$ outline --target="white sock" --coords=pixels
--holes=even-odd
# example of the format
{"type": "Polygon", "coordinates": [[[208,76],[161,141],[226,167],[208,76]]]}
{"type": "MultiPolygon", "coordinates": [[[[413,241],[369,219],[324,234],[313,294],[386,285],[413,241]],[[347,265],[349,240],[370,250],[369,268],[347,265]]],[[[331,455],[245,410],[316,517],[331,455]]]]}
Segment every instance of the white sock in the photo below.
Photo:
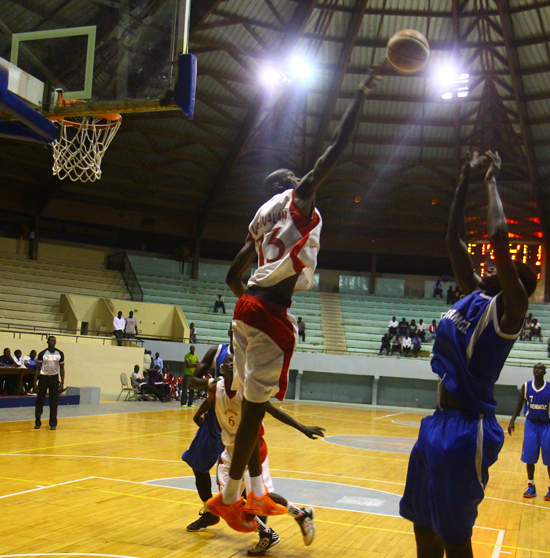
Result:
{"type": "Polygon", "coordinates": [[[238,501],[240,494],[241,480],[235,480],[228,476],[227,484],[223,487],[222,494],[222,502],[226,505],[231,505],[238,501]]]}
{"type": "Polygon", "coordinates": [[[300,517],[304,514],[303,510],[298,507],[290,502],[287,502],[287,504],[288,514],[295,518],[299,518],[300,517]]]}
{"type": "Polygon", "coordinates": [[[250,476],[251,486],[251,491],[258,497],[260,497],[267,493],[261,476],[262,475],[254,477],[250,476]]]}

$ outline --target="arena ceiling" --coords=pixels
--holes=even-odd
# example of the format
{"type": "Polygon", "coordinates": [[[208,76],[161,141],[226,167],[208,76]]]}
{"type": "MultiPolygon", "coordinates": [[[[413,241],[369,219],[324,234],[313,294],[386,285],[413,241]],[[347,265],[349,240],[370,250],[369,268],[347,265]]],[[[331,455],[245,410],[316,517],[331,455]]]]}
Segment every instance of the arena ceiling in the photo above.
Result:
{"type": "MultiPolygon", "coordinates": [[[[329,250],[374,253],[445,254],[442,241],[459,169],[468,149],[498,150],[504,162],[499,185],[513,241],[548,242],[550,193],[550,1],[535,0],[193,0],[189,51],[199,57],[195,117],[191,122],[178,109],[124,114],[122,127],[104,158],[102,179],[96,183],[62,182],[51,178],[51,152],[39,145],[1,139],[0,170],[4,215],[41,216],[48,222],[68,222],[224,242],[242,242],[250,219],[264,199],[261,184],[266,173],[282,166],[305,174],[326,147],[354,91],[370,65],[384,58],[386,41],[399,29],[412,28],[424,33],[431,46],[430,64],[416,76],[401,76],[386,67],[383,81],[366,100],[351,141],[318,196],[318,206],[324,218],[323,244],[329,250]],[[258,77],[266,64],[276,64],[286,72],[287,59],[296,51],[306,56],[315,68],[312,81],[306,86],[292,76],[281,87],[265,87],[258,77]],[[441,72],[452,61],[460,74],[468,74],[468,96],[451,98],[442,99],[441,72]]],[[[175,0],[0,0],[0,57],[9,58],[12,33],[72,26],[98,25],[98,43],[93,98],[144,99],[157,99],[168,87],[170,60],[164,45],[168,40],[175,0]],[[141,63],[121,74],[121,64],[127,51],[138,57],[141,63]]],[[[472,186],[467,212],[468,236],[473,241],[486,239],[486,196],[480,175],[472,186]]],[[[66,63],[62,52],[52,47],[46,66],[66,84],[78,78],[79,69],[66,63]]]]}

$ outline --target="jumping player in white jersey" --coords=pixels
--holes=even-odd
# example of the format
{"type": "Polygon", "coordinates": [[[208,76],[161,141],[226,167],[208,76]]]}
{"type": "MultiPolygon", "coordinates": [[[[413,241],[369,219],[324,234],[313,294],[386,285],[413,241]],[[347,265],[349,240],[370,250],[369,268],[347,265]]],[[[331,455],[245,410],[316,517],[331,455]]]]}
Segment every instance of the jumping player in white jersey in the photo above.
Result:
{"type": "MultiPolygon", "coordinates": [[[[234,452],[235,436],[242,418],[242,409],[243,395],[230,389],[233,379],[233,356],[229,353],[224,360],[222,369],[224,378],[208,388],[208,396],[194,416],[194,421],[201,428],[204,414],[214,412],[220,428],[224,450],[219,460],[217,474],[220,492],[228,482],[231,463],[234,452]]],[[[274,488],[270,474],[266,443],[263,438],[264,430],[262,423],[259,438],[262,483],[278,507],[277,514],[288,514],[295,519],[302,531],[305,545],[309,546],[314,540],[315,528],[313,521],[314,513],[311,507],[300,508],[273,492],[274,488]]],[[[244,532],[259,530],[260,539],[256,547],[248,551],[249,555],[261,555],[280,542],[279,536],[262,521],[259,516],[248,515],[238,530],[244,532]]],[[[304,426],[269,402],[266,411],[274,418],[296,429],[312,439],[317,439],[317,436],[324,437],[323,428],[304,426]]],[[[250,475],[246,470],[244,476],[239,485],[240,495],[246,487],[247,499],[252,491],[250,475]]]]}
{"type": "MultiPolygon", "coordinates": [[[[524,405],[525,423],[524,438],[521,461],[527,464],[528,487],[523,496],[527,498],[533,498],[537,496],[534,479],[535,467],[541,452],[543,463],[548,469],[549,478],[550,476],[550,385],[545,379],[546,366],[539,362],[533,368],[534,379],[525,383],[522,387],[519,399],[508,427],[508,433],[512,435],[515,421],[524,405]]],[[[550,487],[544,499],[550,501],[550,487]]]]}
{"type": "Polygon", "coordinates": [[[447,243],[455,278],[466,296],[456,303],[440,321],[431,363],[432,369],[441,379],[438,396],[438,408],[433,415],[422,420],[418,440],[411,453],[404,495],[400,504],[400,514],[414,523],[418,558],[457,558],[472,558],[472,530],[489,476],[489,467],[496,461],[504,440],[504,434],[495,417],[494,385],[510,351],[520,333],[528,306],[528,298],[536,288],[536,275],[527,265],[512,260],[509,250],[508,227],[496,184],[501,162],[497,153],[488,152],[481,158],[474,152],[464,165],[451,209],[447,235],[447,243]],[[475,273],[465,241],[465,209],[470,173],[487,160],[491,163],[485,177],[488,196],[488,234],[494,253],[494,262],[487,266],[482,280],[475,273]]]}
{"type": "Polygon", "coordinates": [[[360,85],[345,113],[330,146],[315,164],[313,169],[300,179],[287,169],[280,169],[270,174],[264,181],[264,187],[271,199],[260,208],[251,223],[245,245],[236,257],[225,280],[239,300],[236,304],[233,322],[235,357],[235,378],[233,387],[243,395],[243,418],[236,436],[235,449],[228,481],[222,493],[208,501],[208,507],[211,512],[224,518],[231,527],[240,526],[242,517],[249,513],[262,512],[269,516],[278,505],[271,501],[264,488],[261,478],[259,431],[270,397],[274,396],[283,401],[286,392],[288,368],[298,339],[297,323],[289,311],[293,291],[311,289],[314,284],[314,273],[322,223],[320,215],[315,206],[315,195],[348,143],[365,97],[379,81],[379,67],[374,67],[360,85]],[[251,475],[252,491],[247,500],[246,509],[239,501],[239,487],[247,464],[251,475]],[[247,290],[241,278],[258,255],[258,268],[249,281],[247,290]]]}

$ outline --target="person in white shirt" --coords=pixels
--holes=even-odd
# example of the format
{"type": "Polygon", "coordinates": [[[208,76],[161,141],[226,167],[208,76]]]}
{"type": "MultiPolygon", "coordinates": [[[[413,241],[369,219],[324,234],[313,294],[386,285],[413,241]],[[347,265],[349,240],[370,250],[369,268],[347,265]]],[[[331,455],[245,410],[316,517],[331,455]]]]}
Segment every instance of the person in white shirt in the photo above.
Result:
{"type": "Polygon", "coordinates": [[[217,313],[218,309],[220,307],[225,315],[226,312],[223,295],[221,293],[216,296],[216,297],[214,305],[214,313],[217,313]]]}
{"type": "Polygon", "coordinates": [[[388,327],[388,331],[390,338],[394,336],[396,334],[397,330],[399,324],[394,315],[390,321],[389,320],[388,327]]]}
{"type": "Polygon", "coordinates": [[[402,339],[402,354],[405,356],[409,356],[410,354],[412,344],[412,340],[408,332],[402,339]]]}
{"type": "Polygon", "coordinates": [[[163,393],[152,386],[148,385],[143,378],[139,374],[140,366],[135,364],[134,371],[131,375],[130,379],[133,388],[138,389],[142,393],[146,393],[154,395],[158,400],[163,402],[169,400],[165,393],[163,393]]]}
{"type": "Polygon", "coordinates": [[[426,341],[425,340],[425,336],[426,330],[427,329],[426,325],[423,321],[423,319],[420,319],[419,322],[417,329],[417,332],[422,342],[426,341]]]}
{"type": "Polygon", "coordinates": [[[122,346],[122,341],[126,323],[122,315],[122,311],[119,311],[117,316],[113,318],[113,331],[115,336],[117,340],[118,346],[122,346]]]}
{"type": "Polygon", "coordinates": [[[18,367],[22,367],[24,366],[24,362],[22,352],[21,350],[15,350],[14,353],[13,358],[15,362],[18,367]]]}

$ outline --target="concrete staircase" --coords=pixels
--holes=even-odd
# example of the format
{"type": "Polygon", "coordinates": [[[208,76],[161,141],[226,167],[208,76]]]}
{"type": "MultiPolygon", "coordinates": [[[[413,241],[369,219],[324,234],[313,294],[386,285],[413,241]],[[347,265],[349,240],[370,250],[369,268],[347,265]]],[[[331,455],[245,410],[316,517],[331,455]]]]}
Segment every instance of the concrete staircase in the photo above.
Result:
{"type": "Polygon", "coordinates": [[[321,320],[323,332],[324,344],[324,348],[327,353],[334,354],[340,354],[347,350],[346,337],[345,331],[343,325],[343,319],[341,302],[339,293],[329,293],[321,292],[319,297],[321,310],[321,320]]]}

